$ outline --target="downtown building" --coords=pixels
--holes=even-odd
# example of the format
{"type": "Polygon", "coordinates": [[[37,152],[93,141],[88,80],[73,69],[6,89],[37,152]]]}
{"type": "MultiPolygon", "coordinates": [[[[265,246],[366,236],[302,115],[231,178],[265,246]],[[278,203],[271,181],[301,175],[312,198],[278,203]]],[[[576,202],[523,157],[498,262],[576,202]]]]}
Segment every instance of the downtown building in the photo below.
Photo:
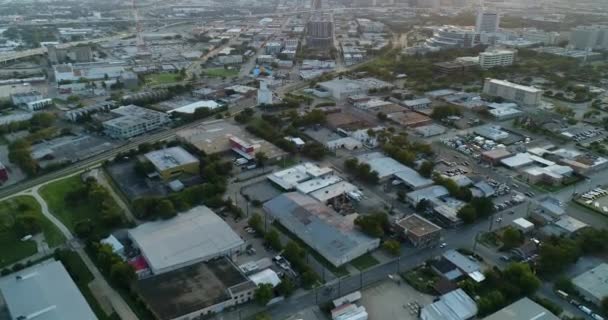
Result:
{"type": "Polygon", "coordinates": [[[333,46],[334,28],[334,23],[330,15],[315,14],[310,19],[307,24],[307,34],[306,38],[307,46],[315,48],[329,48],[333,46]]]}

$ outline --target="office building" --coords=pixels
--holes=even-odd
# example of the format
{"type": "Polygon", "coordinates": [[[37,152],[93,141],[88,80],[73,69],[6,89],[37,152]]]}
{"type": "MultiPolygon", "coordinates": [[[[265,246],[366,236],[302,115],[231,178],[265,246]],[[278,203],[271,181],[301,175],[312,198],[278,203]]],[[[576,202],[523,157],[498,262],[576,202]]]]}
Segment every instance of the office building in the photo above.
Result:
{"type": "Polygon", "coordinates": [[[507,306],[491,315],[484,318],[483,320],[558,320],[561,319],[545,308],[526,297],[525,297],[507,306]]]}
{"type": "Polygon", "coordinates": [[[570,45],[576,49],[581,50],[603,50],[608,49],[608,25],[597,25],[593,26],[580,26],[573,29],[570,34],[570,45]]]}
{"type": "Polygon", "coordinates": [[[119,117],[103,122],[102,124],[106,132],[110,137],[122,139],[128,139],[153,130],[157,129],[170,122],[169,116],[165,113],[148,109],[133,105],[127,105],[112,110],[111,112],[119,117]]]}
{"type": "Polygon", "coordinates": [[[608,296],[608,264],[602,263],[594,268],[575,277],[572,282],[576,290],[587,300],[598,306],[601,306],[602,299],[608,296]]]}
{"type": "Polygon", "coordinates": [[[257,92],[257,104],[260,105],[269,105],[273,104],[273,93],[272,91],[268,89],[268,86],[266,82],[262,81],[261,83],[260,81],[260,87],[257,92]]]}
{"type": "Polygon", "coordinates": [[[93,55],[92,50],[90,45],[80,45],[67,48],[58,48],[54,45],[47,45],[48,58],[51,64],[74,63],[78,63],[93,62],[93,55]]]}
{"type": "Polygon", "coordinates": [[[32,319],[49,320],[97,320],[97,318],[62,263],[54,260],[47,260],[0,279],[0,292],[8,312],[9,319],[18,320],[32,319]]]}
{"type": "Polygon", "coordinates": [[[499,28],[500,20],[500,14],[496,12],[491,12],[479,11],[477,17],[475,31],[478,33],[497,33],[499,28]]]}
{"type": "Polygon", "coordinates": [[[144,156],[155,168],[157,173],[163,180],[168,181],[176,178],[183,174],[198,175],[199,173],[199,160],[181,147],[178,146],[165,149],[153,151],[145,154],[144,156]]]}
{"type": "Polygon", "coordinates": [[[483,93],[493,97],[500,97],[506,100],[514,102],[527,107],[535,107],[540,104],[542,95],[542,90],[533,87],[525,86],[509,82],[509,81],[487,78],[484,84],[483,93]]]}
{"type": "Polygon", "coordinates": [[[495,49],[491,50],[488,50],[479,54],[479,64],[481,68],[486,69],[492,68],[498,66],[509,66],[513,64],[515,60],[516,51],[512,50],[500,49],[495,49]]]}
{"type": "Polygon", "coordinates": [[[168,220],[161,220],[144,223],[127,232],[135,247],[139,248],[149,267],[152,274],[157,275],[189,266],[197,263],[211,260],[220,257],[237,255],[243,248],[244,242],[222,218],[205,206],[197,206],[168,220]]]}
{"type": "Polygon", "coordinates": [[[447,27],[443,27],[436,29],[432,37],[426,40],[426,46],[433,50],[437,50],[451,48],[470,48],[476,46],[480,40],[479,33],[474,30],[467,28],[449,26],[447,27]]]}
{"type": "Polygon", "coordinates": [[[330,15],[318,14],[314,14],[310,19],[307,24],[307,31],[306,42],[307,46],[315,48],[328,48],[333,46],[334,36],[334,23],[330,15]]]}
{"type": "Polygon", "coordinates": [[[363,255],[376,249],[380,243],[379,239],[370,237],[358,231],[353,223],[358,214],[345,215],[339,214],[331,208],[308,195],[296,192],[282,194],[265,203],[263,207],[267,217],[266,221],[269,225],[272,221],[276,221],[286,228],[333,265],[339,267],[363,255]]]}

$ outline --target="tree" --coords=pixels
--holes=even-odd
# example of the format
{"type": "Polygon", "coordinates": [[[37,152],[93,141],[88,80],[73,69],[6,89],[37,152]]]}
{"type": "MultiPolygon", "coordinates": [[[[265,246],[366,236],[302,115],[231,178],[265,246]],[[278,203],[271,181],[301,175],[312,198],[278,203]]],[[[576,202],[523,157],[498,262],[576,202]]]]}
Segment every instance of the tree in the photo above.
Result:
{"type": "Polygon", "coordinates": [[[34,235],[42,231],[40,224],[39,218],[35,215],[27,213],[24,213],[16,216],[14,226],[17,233],[21,238],[28,235],[34,235]]]}
{"type": "Polygon", "coordinates": [[[434,164],[430,161],[424,161],[421,165],[419,171],[419,173],[423,176],[427,178],[430,178],[432,175],[434,167],[434,164]]]}
{"type": "Polygon", "coordinates": [[[258,287],[254,292],[254,298],[257,303],[261,306],[263,306],[267,305],[270,300],[272,299],[273,295],[273,286],[270,284],[265,283],[258,285],[258,287]]]}
{"type": "Polygon", "coordinates": [[[282,249],[282,245],[280,240],[280,236],[277,230],[273,228],[271,228],[269,232],[268,231],[264,237],[266,243],[270,246],[277,251],[279,251],[282,249]]]}
{"type": "Polygon", "coordinates": [[[259,151],[255,153],[255,155],[256,163],[261,166],[263,167],[268,159],[268,157],[263,151],[259,151]]]}
{"type": "Polygon", "coordinates": [[[277,287],[278,292],[282,295],[286,297],[289,297],[295,290],[295,286],[292,281],[288,277],[284,277],[281,281],[277,287]]]}
{"type": "Polygon", "coordinates": [[[547,239],[540,248],[539,253],[539,261],[538,268],[540,272],[547,273],[557,273],[561,271],[569,265],[577,261],[581,254],[581,250],[575,241],[565,238],[554,238],[547,239]]]}
{"type": "Polygon", "coordinates": [[[88,238],[91,234],[94,228],[94,227],[90,219],[87,219],[76,222],[74,229],[75,232],[78,237],[84,239],[88,238]]]}
{"type": "Polygon", "coordinates": [[[601,301],[601,305],[602,309],[605,313],[608,313],[608,296],[604,297],[603,297],[601,301]]]}
{"type": "Polygon", "coordinates": [[[470,224],[474,222],[477,218],[477,214],[476,209],[470,204],[468,204],[464,206],[457,212],[457,216],[466,224],[470,224]]]}
{"type": "Polygon", "coordinates": [[[110,271],[110,276],[114,283],[119,284],[127,288],[129,284],[136,279],[136,274],[134,268],[129,264],[123,261],[115,263],[111,266],[110,271]]]}
{"type": "Polygon", "coordinates": [[[354,223],[366,234],[370,236],[380,238],[384,236],[385,232],[389,226],[388,216],[382,212],[378,212],[373,214],[364,216],[362,215],[357,217],[354,223]]]}
{"type": "Polygon", "coordinates": [[[317,142],[307,142],[302,148],[302,154],[312,159],[317,161],[322,160],[326,153],[326,151],[325,147],[321,144],[317,142]]]}
{"type": "Polygon", "coordinates": [[[158,215],[164,219],[169,219],[175,216],[177,213],[172,202],[168,199],[164,199],[159,201],[156,208],[156,213],[157,211],[158,215]]]}
{"type": "Polygon", "coordinates": [[[569,278],[564,276],[561,276],[555,281],[554,285],[554,289],[563,291],[567,293],[574,293],[577,291],[576,290],[572,282],[569,278]]]}
{"type": "Polygon", "coordinates": [[[502,235],[503,249],[505,250],[509,250],[518,247],[522,244],[523,244],[524,238],[522,232],[512,227],[508,227],[503,231],[502,235]]]}
{"type": "Polygon", "coordinates": [[[301,278],[302,282],[305,287],[310,288],[312,287],[318,282],[319,278],[317,274],[315,272],[310,269],[309,269],[302,273],[301,278]]]}
{"type": "Polygon", "coordinates": [[[272,320],[270,315],[268,313],[264,312],[262,313],[260,313],[255,316],[255,320],[272,320]]]}
{"type": "Polygon", "coordinates": [[[401,245],[399,241],[395,240],[388,240],[383,243],[383,248],[388,251],[391,255],[395,256],[399,256],[400,255],[400,251],[401,245]]]}
{"type": "Polygon", "coordinates": [[[262,218],[259,213],[253,213],[249,219],[248,221],[248,225],[253,228],[256,232],[261,233],[263,232],[263,223],[262,218]]]}
{"type": "Polygon", "coordinates": [[[511,285],[515,287],[520,290],[522,295],[530,295],[536,291],[541,285],[541,281],[535,276],[530,267],[530,265],[522,263],[510,263],[503,272],[503,276],[506,283],[511,285]]]}

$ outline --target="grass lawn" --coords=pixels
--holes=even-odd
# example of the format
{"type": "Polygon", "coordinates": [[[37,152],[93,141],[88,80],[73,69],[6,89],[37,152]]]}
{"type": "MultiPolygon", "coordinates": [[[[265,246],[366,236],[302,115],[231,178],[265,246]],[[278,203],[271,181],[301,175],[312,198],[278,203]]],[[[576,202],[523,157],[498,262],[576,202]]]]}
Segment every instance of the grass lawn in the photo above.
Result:
{"type": "Polygon", "coordinates": [[[13,226],[15,218],[20,214],[28,214],[38,217],[41,228],[50,247],[53,248],[63,243],[65,239],[58,229],[47,219],[42,215],[40,207],[33,197],[29,196],[21,196],[0,202],[0,253],[0,267],[8,265],[37,253],[37,247],[35,241],[31,240],[23,242],[13,226]]]}
{"type": "Polygon", "coordinates": [[[361,271],[363,271],[378,264],[380,262],[374,258],[371,253],[367,253],[367,254],[361,256],[351,261],[351,264],[356,268],[361,271]]]}
{"type": "Polygon", "coordinates": [[[114,313],[112,316],[107,316],[95,298],[88,286],[90,282],[94,280],[94,277],[88,269],[80,257],[76,252],[63,250],[60,255],[60,259],[74,281],[99,320],[110,320],[119,319],[118,315],[114,313]]]}
{"type": "Polygon", "coordinates": [[[149,85],[153,85],[166,84],[173,83],[181,81],[179,73],[156,73],[158,74],[153,74],[145,76],[145,82],[149,85]]]}
{"type": "Polygon", "coordinates": [[[203,74],[209,77],[231,77],[236,76],[239,74],[239,70],[234,68],[233,69],[217,68],[209,68],[211,69],[206,69],[202,70],[203,74]]]}
{"type": "MultiPolygon", "coordinates": [[[[77,223],[83,220],[90,220],[94,227],[93,234],[103,235],[110,231],[106,228],[101,220],[101,216],[96,209],[94,204],[88,202],[70,203],[65,200],[66,195],[71,191],[77,190],[83,186],[79,174],[71,177],[51,183],[40,189],[40,193],[47,203],[52,214],[56,216],[61,222],[73,232],[77,223]]],[[[116,205],[110,196],[106,201],[111,201],[112,205],[116,205]]]]}
{"type": "Polygon", "coordinates": [[[433,288],[434,284],[439,280],[439,277],[433,273],[433,272],[430,268],[425,266],[426,267],[420,267],[409,271],[401,275],[404,280],[418,291],[429,294],[435,294],[435,290],[433,288]]]}

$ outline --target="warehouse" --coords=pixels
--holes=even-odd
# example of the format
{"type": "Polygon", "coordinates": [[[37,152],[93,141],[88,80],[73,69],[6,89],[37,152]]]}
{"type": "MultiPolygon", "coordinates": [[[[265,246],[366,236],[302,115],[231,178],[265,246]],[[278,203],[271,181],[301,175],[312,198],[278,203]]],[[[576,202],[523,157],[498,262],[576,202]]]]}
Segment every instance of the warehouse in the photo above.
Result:
{"type": "Polygon", "coordinates": [[[587,300],[598,306],[601,306],[602,299],[608,296],[608,264],[602,263],[594,268],[575,277],[572,282],[576,290],[587,300]]]}
{"type": "MultiPolygon", "coordinates": [[[[330,178],[333,174],[333,169],[326,167],[320,167],[312,163],[305,163],[290,168],[267,175],[268,179],[283,190],[288,191],[296,189],[301,184],[310,180],[315,179],[330,178]]],[[[304,193],[309,193],[315,190],[307,190],[310,189],[309,184],[303,184],[302,188],[304,193]]],[[[319,184],[323,184],[320,180],[319,184]]]]}
{"type": "Polygon", "coordinates": [[[156,171],[162,179],[166,181],[177,178],[179,176],[185,173],[193,175],[199,175],[199,160],[184,149],[178,146],[160,150],[153,151],[145,154],[144,157],[155,167],[156,171]]]}
{"type": "Polygon", "coordinates": [[[198,206],[178,215],[170,220],[162,220],[144,223],[135,228],[128,231],[129,237],[135,246],[140,249],[152,272],[156,275],[175,270],[200,262],[223,256],[232,256],[241,251],[244,243],[240,236],[233,231],[228,224],[207,207],[203,206],[198,206]]]}
{"type": "Polygon", "coordinates": [[[474,318],[478,310],[475,301],[470,297],[461,289],[457,289],[439,297],[438,301],[423,307],[420,312],[420,319],[425,320],[466,320],[474,318]]]}
{"type": "Polygon", "coordinates": [[[359,215],[353,214],[345,216],[339,214],[324,204],[307,195],[295,192],[283,194],[265,203],[263,207],[270,220],[275,220],[294,234],[311,248],[316,251],[334,266],[338,267],[379,247],[380,240],[366,236],[355,229],[354,220],[359,215]]]}
{"type": "Polygon", "coordinates": [[[16,319],[73,320],[97,320],[96,316],[61,262],[51,259],[18,272],[10,276],[0,278],[0,291],[9,314],[9,318],[16,319]]]}
{"type": "Polygon", "coordinates": [[[389,157],[385,156],[381,153],[377,152],[361,155],[358,157],[359,163],[367,163],[370,167],[372,171],[376,171],[380,180],[385,182],[389,179],[394,178],[401,180],[410,188],[414,190],[427,187],[433,184],[432,180],[422,177],[419,173],[389,157]]]}
{"type": "Polygon", "coordinates": [[[550,312],[550,311],[526,297],[525,297],[485,318],[483,320],[558,320],[561,319],[550,312]]]}

